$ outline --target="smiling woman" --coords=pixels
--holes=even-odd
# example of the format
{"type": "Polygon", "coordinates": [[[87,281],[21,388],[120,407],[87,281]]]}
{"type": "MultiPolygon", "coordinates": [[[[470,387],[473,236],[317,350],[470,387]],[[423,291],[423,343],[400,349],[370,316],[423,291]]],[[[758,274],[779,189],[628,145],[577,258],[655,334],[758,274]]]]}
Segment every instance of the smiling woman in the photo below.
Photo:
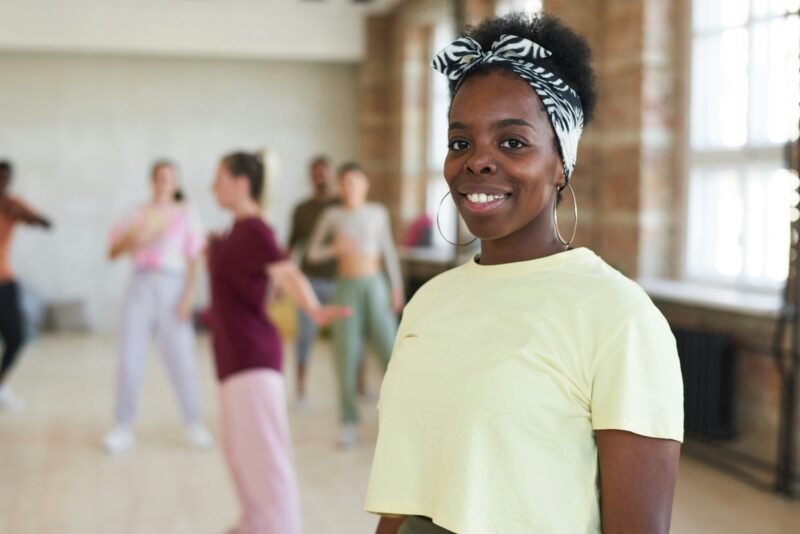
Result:
{"type": "Polygon", "coordinates": [[[572,249],[557,231],[553,209],[576,167],[578,143],[584,124],[591,119],[596,100],[589,51],[585,41],[553,17],[512,15],[487,21],[437,54],[433,67],[450,78],[449,148],[443,174],[461,216],[481,244],[481,253],[466,264],[437,277],[417,292],[405,310],[379,403],[380,429],[366,505],[368,511],[383,515],[377,532],[489,534],[576,532],[668,532],[678,458],[683,435],[682,382],[674,339],[664,318],[642,290],[585,247],[572,249]]]}

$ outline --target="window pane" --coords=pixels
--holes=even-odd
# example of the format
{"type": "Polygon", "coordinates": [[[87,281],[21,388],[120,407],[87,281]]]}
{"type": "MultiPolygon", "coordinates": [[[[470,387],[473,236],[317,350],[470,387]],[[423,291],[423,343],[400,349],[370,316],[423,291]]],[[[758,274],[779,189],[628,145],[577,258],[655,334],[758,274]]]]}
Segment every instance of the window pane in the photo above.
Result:
{"type": "Polygon", "coordinates": [[[717,272],[725,276],[737,276],[742,272],[743,256],[742,238],[743,222],[743,198],[739,179],[735,172],[726,171],[718,174],[712,178],[716,195],[713,216],[709,219],[712,225],[709,229],[712,235],[716,238],[711,247],[714,251],[714,267],[717,272]]]}
{"type": "MultiPolygon", "coordinates": [[[[448,128],[448,119],[447,114],[450,102],[449,87],[447,78],[434,72],[430,78],[430,98],[428,143],[428,178],[426,196],[426,213],[433,217],[437,215],[442,197],[447,193],[448,189],[442,173],[445,158],[447,154],[448,128]]],[[[456,235],[456,211],[454,203],[448,199],[442,205],[439,215],[439,221],[442,232],[453,240],[456,235]]],[[[432,55],[451,43],[454,38],[452,26],[449,22],[437,25],[434,29],[432,39],[432,55]]],[[[434,225],[432,238],[434,246],[449,246],[434,225]]]]}
{"type": "Polygon", "coordinates": [[[742,236],[744,207],[740,175],[735,168],[712,168],[692,171],[689,195],[689,249],[687,268],[691,274],[706,277],[738,277],[742,273],[744,256],[742,245],[742,236]]]}
{"type": "Polygon", "coordinates": [[[747,119],[748,85],[747,67],[748,61],[748,37],[747,30],[743,28],[724,30],[719,34],[696,37],[693,48],[692,79],[691,143],[693,148],[733,148],[743,146],[747,138],[747,119]]]}
{"type": "Polygon", "coordinates": [[[749,11],[749,0],[705,0],[694,0],[692,3],[692,10],[693,28],[698,31],[713,29],[718,29],[744,25],[748,19],[749,11]]]}
{"type": "Polygon", "coordinates": [[[800,7],[800,0],[755,0],[753,8],[753,13],[755,17],[761,17],[773,15],[783,15],[790,12],[796,12],[800,7]]]}
{"type": "Polygon", "coordinates": [[[691,172],[689,190],[687,272],[694,277],[726,280],[737,283],[774,287],[787,278],[791,209],[796,196],[794,191],[799,179],[775,162],[756,162],[735,166],[698,166],[691,172]]]}
{"type": "Polygon", "coordinates": [[[784,143],[797,136],[798,122],[800,118],[800,22],[797,17],[773,19],[769,21],[754,24],[752,33],[754,57],[763,59],[753,62],[751,76],[751,88],[753,92],[750,129],[750,144],[773,144],[784,143]]]}
{"type": "MultiPolygon", "coordinates": [[[[785,280],[788,273],[788,268],[790,241],[790,217],[797,178],[789,171],[772,166],[772,169],[762,168],[759,173],[757,179],[762,179],[766,174],[765,230],[763,242],[764,246],[763,254],[765,258],[764,272],[757,275],[776,281],[785,280]]],[[[754,251],[755,255],[760,251],[754,251]]]]}
{"type": "MultiPolygon", "coordinates": [[[[432,171],[441,171],[447,152],[448,119],[447,114],[450,102],[449,85],[446,77],[435,72],[430,77],[430,98],[428,148],[428,168],[432,171]]],[[[434,29],[432,39],[432,51],[431,56],[449,44],[454,40],[452,25],[448,22],[437,25],[434,29]]]]}
{"type": "Polygon", "coordinates": [[[744,247],[746,258],[745,277],[756,284],[759,280],[777,282],[783,281],[787,277],[790,240],[790,215],[794,194],[793,190],[796,183],[791,173],[772,163],[750,164],[746,171],[747,194],[744,198],[745,202],[744,219],[744,247]]]}

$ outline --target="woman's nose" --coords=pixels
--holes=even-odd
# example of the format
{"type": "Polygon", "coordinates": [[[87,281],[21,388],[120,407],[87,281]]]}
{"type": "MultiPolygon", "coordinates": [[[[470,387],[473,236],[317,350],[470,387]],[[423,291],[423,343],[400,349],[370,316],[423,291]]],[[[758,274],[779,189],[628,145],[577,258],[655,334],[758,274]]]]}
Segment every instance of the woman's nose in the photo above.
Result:
{"type": "Polygon", "coordinates": [[[468,173],[472,174],[493,175],[497,169],[495,160],[488,151],[479,151],[477,149],[467,161],[466,168],[468,173]]]}

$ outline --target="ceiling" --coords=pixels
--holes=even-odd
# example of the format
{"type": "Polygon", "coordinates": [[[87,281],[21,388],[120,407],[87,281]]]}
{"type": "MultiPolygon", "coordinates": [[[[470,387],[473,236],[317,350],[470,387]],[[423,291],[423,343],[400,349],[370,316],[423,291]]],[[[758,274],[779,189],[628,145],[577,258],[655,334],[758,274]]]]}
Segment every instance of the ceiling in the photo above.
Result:
{"type": "Polygon", "coordinates": [[[367,15],[388,9],[399,0],[375,0],[365,3],[348,0],[1,0],[0,5],[0,50],[26,50],[95,53],[126,53],[154,55],[220,57],[237,57],[336,62],[358,62],[364,55],[364,20],[367,15]]]}

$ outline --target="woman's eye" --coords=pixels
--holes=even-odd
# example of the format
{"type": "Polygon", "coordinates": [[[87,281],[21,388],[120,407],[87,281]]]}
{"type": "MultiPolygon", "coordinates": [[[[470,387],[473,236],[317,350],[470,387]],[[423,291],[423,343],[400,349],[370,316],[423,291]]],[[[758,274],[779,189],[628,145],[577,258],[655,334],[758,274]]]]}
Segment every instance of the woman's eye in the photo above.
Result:
{"type": "Polygon", "coordinates": [[[448,143],[448,146],[449,150],[457,151],[462,150],[468,148],[468,144],[466,141],[462,140],[453,140],[448,143]]]}
{"type": "Polygon", "coordinates": [[[517,139],[508,139],[502,142],[500,145],[502,148],[515,149],[522,148],[527,145],[521,141],[517,139]]]}

